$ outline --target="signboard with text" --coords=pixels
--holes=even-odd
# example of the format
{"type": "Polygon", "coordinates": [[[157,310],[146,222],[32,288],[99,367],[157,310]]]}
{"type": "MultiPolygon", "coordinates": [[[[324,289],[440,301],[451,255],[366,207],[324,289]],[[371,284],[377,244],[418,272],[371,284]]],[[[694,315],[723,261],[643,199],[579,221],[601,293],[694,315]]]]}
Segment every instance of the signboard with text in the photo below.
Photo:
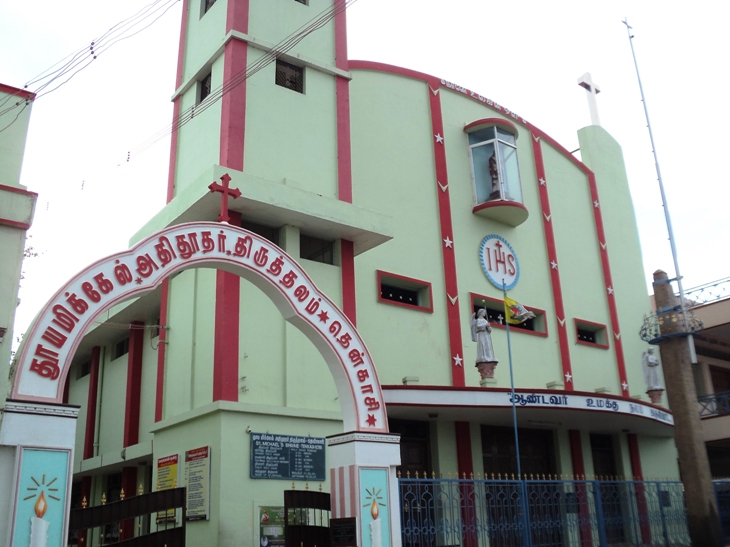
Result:
{"type": "Polygon", "coordinates": [[[190,521],[199,520],[209,520],[210,494],[210,447],[207,446],[185,452],[185,483],[187,488],[186,495],[186,520],[190,521]]]}
{"type": "Polygon", "coordinates": [[[325,481],[325,439],[264,433],[251,433],[250,477],[256,479],[274,479],[320,481],[325,481]]]}

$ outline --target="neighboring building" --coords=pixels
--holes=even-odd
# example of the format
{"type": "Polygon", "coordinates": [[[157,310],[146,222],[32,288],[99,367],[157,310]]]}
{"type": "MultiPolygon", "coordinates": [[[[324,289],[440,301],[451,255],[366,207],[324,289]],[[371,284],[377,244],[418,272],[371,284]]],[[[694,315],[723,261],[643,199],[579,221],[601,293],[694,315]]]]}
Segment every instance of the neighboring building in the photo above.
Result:
{"type": "MultiPolygon", "coordinates": [[[[217,218],[221,198],[207,187],[226,173],[243,196],[229,202],[231,221],[278,244],[357,325],[377,366],[392,431],[401,434],[402,473],[506,476],[516,472],[511,424],[510,377],[501,280],[511,287],[508,295],[535,313],[537,317],[510,331],[524,474],[679,477],[669,412],[648,402],[640,361],[647,347],[636,334],[649,307],[638,237],[621,149],[606,131],[595,125],[578,131],[582,161],[519,115],[474,92],[432,76],[392,66],[347,60],[344,11],[292,48],[244,80],[243,71],[272,56],[273,46],[333,5],[332,0],[186,1],[174,104],[176,116],[187,112],[186,123],[173,133],[167,205],[130,240],[133,244],[169,225],[217,218]],[[498,365],[493,379],[481,379],[474,365],[477,345],[471,341],[470,316],[481,307],[487,307],[498,365]]],[[[188,524],[188,545],[264,545],[258,525],[263,507],[281,506],[290,481],[251,478],[251,433],[321,437],[343,432],[335,382],[318,350],[257,287],[226,272],[200,269],[181,272],[153,292],[105,313],[78,348],[69,377],[67,402],[81,406],[77,431],[74,502],[114,499],[155,488],[159,459],[210,446],[210,519],[188,524]]],[[[321,488],[330,491],[329,473],[321,488]]]]}
{"type": "Polygon", "coordinates": [[[712,475],[716,478],[730,478],[730,292],[730,279],[725,278],[687,291],[687,298],[690,302],[692,312],[702,321],[704,328],[699,334],[695,335],[695,343],[698,362],[693,368],[703,429],[712,475]]]}
{"type": "Polygon", "coordinates": [[[37,194],[29,191],[19,183],[32,104],[35,94],[0,83],[0,281],[0,353],[0,398],[4,399],[9,393],[8,375],[14,336],[13,329],[15,314],[19,302],[18,293],[26,240],[26,234],[32,223],[37,194]]]}

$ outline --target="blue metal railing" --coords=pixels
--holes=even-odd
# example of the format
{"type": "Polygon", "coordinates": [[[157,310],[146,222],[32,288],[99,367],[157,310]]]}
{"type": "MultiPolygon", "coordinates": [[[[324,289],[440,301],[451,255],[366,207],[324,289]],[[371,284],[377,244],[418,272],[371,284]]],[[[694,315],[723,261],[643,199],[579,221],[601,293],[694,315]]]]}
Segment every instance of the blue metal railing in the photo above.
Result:
{"type": "Polygon", "coordinates": [[[700,406],[700,416],[703,417],[713,416],[723,414],[730,414],[730,391],[716,393],[698,397],[698,402],[700,406]]]}
{"type": "Polygon", "coordinates": [[[635,545],[690,546],[687,525],[682,483],[666,481],[525,480],[399,479],[402,541],[404,547],[523,547],[635,545]]]}

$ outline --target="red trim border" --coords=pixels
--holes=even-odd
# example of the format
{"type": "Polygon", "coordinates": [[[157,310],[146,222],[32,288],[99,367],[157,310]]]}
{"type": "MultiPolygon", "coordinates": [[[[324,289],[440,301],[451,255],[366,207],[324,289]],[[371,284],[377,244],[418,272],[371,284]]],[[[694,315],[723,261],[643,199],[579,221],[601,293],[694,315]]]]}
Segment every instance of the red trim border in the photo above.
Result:
{"type": "Polygon", "coordinates": [[[464,132],[470,133],[486,127],[499,126],[507,130],[517,138],[520,136],[516,125],[509,121],[501,118],[483,118],[467,124],[464,128],[464,132]]]}
{"type": "Polygon", "coordinates": [[[433,313],[433,301],[432,284],[429,282],[380,270],[376,270],[377,286],[377,299],[379,303],[402,307],[423,312],[433,313]],[[428,289],[429,306],[413,305],[394,301],[382,298],[381,293],[382,281],[388,279],[392,279],[396,281],[403,281],[410,285],[415,285],[421,288],[418,290],[428,289]]]}
{"type": "Polygon", "coordinates": [[[577,318],[574,318],[574,322],[576,339],[576,344],[584,345],[590,347],[608,350],[609,348],[609,344],[592,343],[580,340],[578,337],[577,330],[581,324],[595,329],[591,332],[598,332],[603,330],[607,341],[610,339],[608,332],[607,326],[603,324],[581,319],[577,318]]]}

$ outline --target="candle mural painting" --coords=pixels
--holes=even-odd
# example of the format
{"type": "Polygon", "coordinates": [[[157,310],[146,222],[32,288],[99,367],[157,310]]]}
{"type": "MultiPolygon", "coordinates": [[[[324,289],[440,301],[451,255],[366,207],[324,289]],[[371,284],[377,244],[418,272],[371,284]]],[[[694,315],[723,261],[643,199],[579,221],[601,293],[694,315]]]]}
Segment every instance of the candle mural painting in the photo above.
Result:
{"type": "Polygon", "coordinates": [[[389,510],[387,506],[388,494],[388,471],[384,469],[366,469],[360,469],[361,499],[361,519],[363,531],[362,535],[363,547],[390,547],[390,533],[389,510]]]}
{"type": "Polygon", "coordinates": [[[16,499],[12,547],[61,547],[66,544],[64,540],[65,516],[65,503],[67,492],[70,452],[65,450],[48,450],[24,448],[21,452],[21,470],[16,499]]]}

